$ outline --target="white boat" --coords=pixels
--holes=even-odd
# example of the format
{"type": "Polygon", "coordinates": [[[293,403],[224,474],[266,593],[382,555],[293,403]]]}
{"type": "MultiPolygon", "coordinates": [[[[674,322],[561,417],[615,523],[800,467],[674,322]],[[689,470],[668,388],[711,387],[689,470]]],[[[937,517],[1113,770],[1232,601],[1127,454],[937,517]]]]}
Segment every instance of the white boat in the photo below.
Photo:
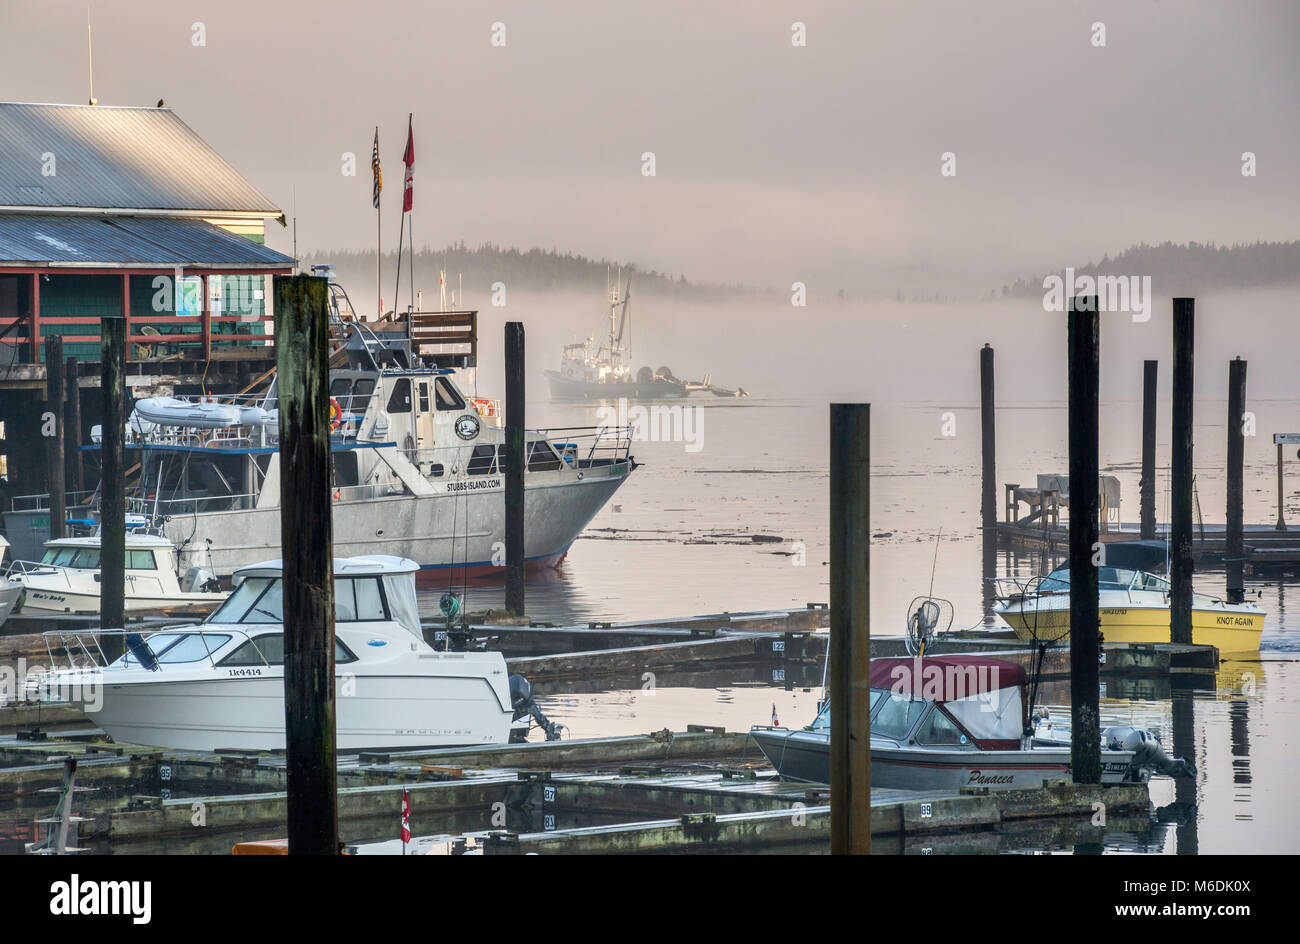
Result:
{"type": "MultiPolygon", "coordinates": [[[[499,403],[463,392],[453,369],[428,366],[415,356],[409,338],[377,336],[364,325],[342,320],[335,325],[347,363],[330,371],[333,539],[337,556],[391,555],[416,560],[427,578],[501,576],[505,544],[504,447],[499,403]]],[[[128,513],[144,516],[150,529],[167,537],[176,549],[181,570],[201,566],[225,582],[239,568],[276,555],[281,547],[278,406],[274,382],[267,393],[253,398],[226,397],[222,403],[171,397],[138,400],[128,424],[127,465],[140,468],[127,483],[128,513]]],[[[579,534],[634,470],[628,428],[602,426],[525,431],[525,564],[531,570],[558,566],[579,534]]],[[[32,517],[49,512],[38,509],[22,513],[32,517]]]]}
{"type": "MultiPolygon", "coordinates": [[[[8,578],[0,571],[0,626],[2,626],[14,608],[23,588],[21,584],[8,578]]],[[[9,543],[4,536],[0,534],[0,566],[3,566],[4,558],[9,547],[9,543]]]]}
{"type": "MultiPolygon", "coordinates": [[[[20,586],[22,599],[18,611],[27,615],[58,614],[98,614],[100,609],[100,569],[101,549],[99,537],[73,537],[53,540],[45,544],[45,554],[40,562],[14,562],[8,571],[10,579],[20,586]]],[[[161,536],[129,532],[126,536],[124,609],[129,612],[214,607],[225,599],[226,594],[219,589],[211,573],[195,567],[185,574],[184,586],[176,571],[176,555],[171,542],[161,536]]]]}
{"type": "MultiPolygon", "coordinates": [[[[983,786],[998,790],[1041,786],[1043,780],[1071,776],[1071,742],[1029,709],[1024,670],[1016,663],[989,657],[956,655],[871,660],[870,753],[872,786],[917,790],[954,790],[964,786],[983,786]]],[[[783,779],[828,784],[830,762],[830,706],[827,700],[813,723],[802,730],[756,725],[750,734],[783,779]]],[[[1102,730],[1102,783],[1144,782],[1154,773],[1176,776],[1195,776],[1195,769],[1181,760],[1168,758],[1150,730],[1124,725],[1102,730]]]]}
{"type": "MultiPolygon", "coordinates": [[[[239,569],[235,577],[237,586],[225,603],[202,624],[171,628],[148,635],[125,633],[126,654],[104,667],[59,669],[42,679],[44,698],[72,701],[118,742],[185,750],[276,750],[285,748],[284,655],[281,561],[273,561],[239,569]]],[[[341,751],[463,746],[506,743],[517,713],[526,729],[527,702],[514,698],[505,660],[499,652],[440,652],[427,645],[419,622],[414,578],[419,566],[411,560],[377,556],[334,560],[337,748],[341,751]]],[[[68,630],[45,634],[69,652],[65,663],[78,666],[91,657],[102,665],[102,649],[68,630]]]]}

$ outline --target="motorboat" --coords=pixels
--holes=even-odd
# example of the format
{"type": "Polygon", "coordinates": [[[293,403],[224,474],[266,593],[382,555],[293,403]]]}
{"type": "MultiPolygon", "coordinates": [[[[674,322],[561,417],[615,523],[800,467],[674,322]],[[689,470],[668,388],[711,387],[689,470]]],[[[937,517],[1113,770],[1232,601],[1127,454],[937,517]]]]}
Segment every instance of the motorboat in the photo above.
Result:
{"type": "MultiPolygon", "coordinates": [[[[1100,630],[1105,641],[1129,643],[1167,643],[1171,641],[1171,584],[1167,578],[1142,570],[1116,566],[1098,567],[1100,630]]],[[[1050,642],[1066,638],[1070,628],[1070,572],[1068,564],[1023,584],[1000,582],[999,601],[992,609],[1025,641],[1050,642]]],[[[1230,602],[1200,594],[1192,594],[1192,643],[1217,647],[1222,652],[1258,652],[1266,613],[1255,602],[1230,602]]]]}
{"type": "MultiPolygon", "coordinates": [[[[982,786],[997,790],[1041,786],[1044,780],[1071,776],[1071,749],[1067,734],[1052,726],[1051,713],[1031,712],[1024,671],[1017,663],[989,657],[950,655],[872,660],[870,678],[870,753],[872,786],[916,790],[954,790],[964,786],[982,786]]],[[[814,722],[802,729],[755,725],[749,732],[783,779],[828,784],[830,773],[830,701],[824,701],[814,722]]],[[[1102,783],[1145,782],[1154,772],[1170,776],[1194,776],[1193,766],[1165,755],[1154,732],[1128,725],[1107,727],[1102,732],[1102,783]]]]}
{"type": "MultiPolygon", "coordinates": [[[[0,571],[0,628],[4,624],[8,617],[15,607],[23,589],[22,584],[9,578],[0,571]]],[[[9,546],[7,539],[0,534],[0,567],[3,566],[4,558],[9,546]]]]}
{"type": "MultiPolygon", "coordinates": [[[[100,610],[101,545],[99,536],[62,538],[46,542],[44,554],[40,562],[15,561],[9,568],[9,578],[20,586],[22,600],[17,610],[26,615],[65,614],[98,614],[100,610]]],[[[175,551],[170,541],[158,535],[128,532],[126,538],[124,609],[128,612],[213,608],[226,599],[213,574],[200,568],[190,568],[182,578],[177,576],[175,551]]]]}
{"type": "MultiPolygon", "coordinates": [[[[279,559],[241,568],[235,575],[236,587],[220,608],[203,622],[149,633],[121,633],[122,657],[105,661],[100,637],[67,629],[47,633],[52,665],[63,665],[39,680],[43,698],[76,703],[117,742],[184,750],[274,751],[285,747],[283,567],[279,559]]],[[[526,683],[514,686],[500,651],[437,651],[426,642],[418,614],[415,581],[418,563],[388,555],[334,559],[334,591],[337,748],[342,751],[504,744],[534,708],[526,683]]],[[[556,726],[546,723],[548,737],[557,736],[556,726]]]]}

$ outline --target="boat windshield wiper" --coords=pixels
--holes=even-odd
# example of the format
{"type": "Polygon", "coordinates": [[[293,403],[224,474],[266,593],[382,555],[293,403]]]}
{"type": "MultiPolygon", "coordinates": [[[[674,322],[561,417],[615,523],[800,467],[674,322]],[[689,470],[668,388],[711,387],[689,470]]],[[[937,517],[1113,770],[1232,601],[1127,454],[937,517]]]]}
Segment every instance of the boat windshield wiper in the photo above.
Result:
{"type": "Polygon", "coordinates": [[[281,621],[282,617],[280,614],[276,614],[263,608],[254,606],[254,610],[270,617],[277,622],[281,621]]]}

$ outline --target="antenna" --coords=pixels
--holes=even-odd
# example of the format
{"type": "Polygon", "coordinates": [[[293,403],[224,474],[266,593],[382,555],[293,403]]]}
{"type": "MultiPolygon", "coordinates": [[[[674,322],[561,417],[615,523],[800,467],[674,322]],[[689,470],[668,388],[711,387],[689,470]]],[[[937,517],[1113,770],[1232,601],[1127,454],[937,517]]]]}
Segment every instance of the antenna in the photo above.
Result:
{"type": "Polygon", "coordinates": [[[93,106],[98,104],[93,92],[93,49],[91,19],[91,11],[88,3],[87,10],[88,52],[89,80],[89,89],[90,91],[89,104],[93,106]]]}

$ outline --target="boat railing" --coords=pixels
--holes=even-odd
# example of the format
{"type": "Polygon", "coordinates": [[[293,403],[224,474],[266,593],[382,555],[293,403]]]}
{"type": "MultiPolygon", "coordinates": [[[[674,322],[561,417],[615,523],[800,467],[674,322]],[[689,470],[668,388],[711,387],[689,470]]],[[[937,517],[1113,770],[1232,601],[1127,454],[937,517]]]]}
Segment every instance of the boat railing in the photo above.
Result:
{"type": "MultiPolygon", "coordinates": [[[[525,469],[530,472],[553,471],[563,462],[570,467],[582,470],[604,467],[627,461],[631,440],[631,427],[572,427],[525,431],[525,444],[547,443],[553,448],[558,459],[539,453],[534,446],[525,457],[525,469]]],[[[499,442],[480,442],[424,448],[412,446],[398,450],[424,474],[435,479],[501,475],[504,471],[501,456],[505,446],[499,442]]],[[[349,494],[345,487],[343,495],[349,494]]]]}
{"type": "Polygon", "coordinates": [[[42,634],[51,670],[91,671],[104,669],[125,656],[132,655],[136,664],[143,665],[136,653],[141,645],[147,646],[150,639],[158,634],[200,636],[204,641],[204,656],[196,660],[172,663],[157,660],[158,653],[149,648],[149,653],[155,657],[157,669],[164,672],[169,665],[175,668],[191,667],[201,661],[216,667],[215,654],[228,644],[230,637],[241,638],[252,645],[261,662],[252,662],[246,667],[265,668],[280,664],[270,661],[257,643],[258,638],[234,626],[225,625],[209,628],[195,624],[172,624],[126,629],[72,628],[48,630],[42,634]],[[123,654],[109,659],[102,643],[106,639],[120,639],[121,643],[112,649],[123,654]],[[209,645],[209,637],[226,637],[221,641],[209,645]]]}
{"type": "Polygon", "coordinates": [[[537,437],[551,444],[569,464],[582,469],[625,462],[629,459],[633,433],[633,426],[597,426],[593,427],[551,427],[532,431],[537,437]]]}
{"type": "MultiPolygon", "coordinates": [[[[49,493],[14,496],[10,502],[10,511],[15,512],[50,511],[50,497],[49,493]]],[[[65,508],[70,513],[88,504],[97,494],[97,490],[86,490],[65,492],[65,508]]]]}

